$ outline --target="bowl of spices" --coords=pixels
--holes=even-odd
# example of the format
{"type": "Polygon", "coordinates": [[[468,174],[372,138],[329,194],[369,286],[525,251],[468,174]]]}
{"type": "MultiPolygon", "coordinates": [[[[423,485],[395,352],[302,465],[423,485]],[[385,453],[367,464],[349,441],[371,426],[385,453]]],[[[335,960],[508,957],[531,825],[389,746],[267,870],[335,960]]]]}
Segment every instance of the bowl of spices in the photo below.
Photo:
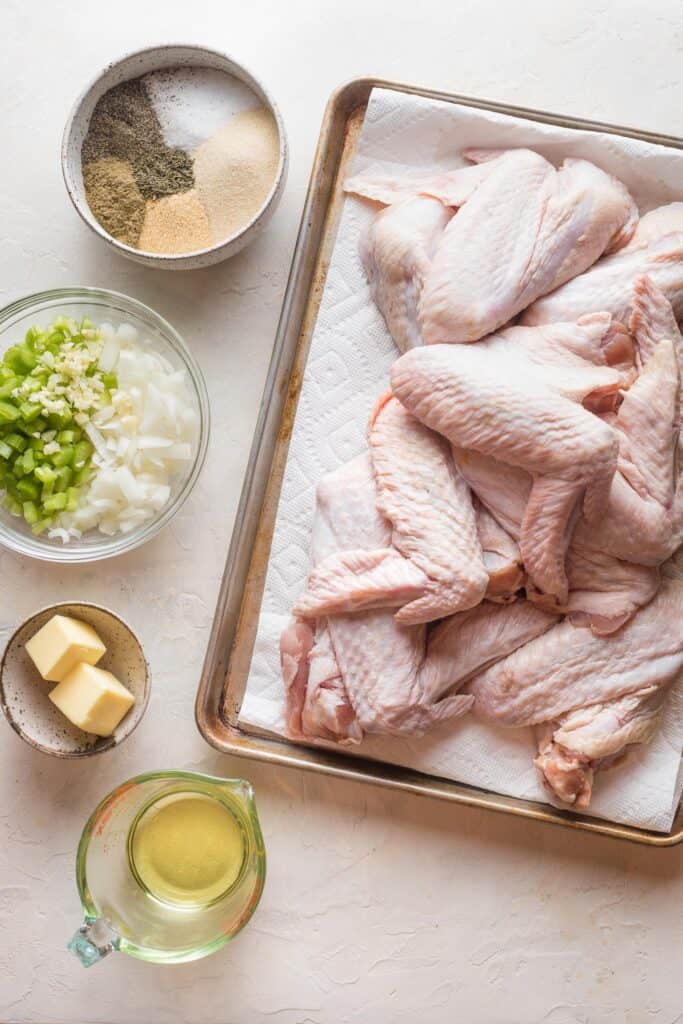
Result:
{"type": "Polygon", "coordinates": [[[147,266],[191,270],[220,262],[242,249],[262,231],[278,204],[286,180],[287,146],[283,121],[272,99],[254,76],[229,56],[203,47],[174,45],[139,50],[108,66],[77,100],[67,121],[62,144],[62,167],[67,191],[78,213],[90,228],[120,253],[147,266]]]}

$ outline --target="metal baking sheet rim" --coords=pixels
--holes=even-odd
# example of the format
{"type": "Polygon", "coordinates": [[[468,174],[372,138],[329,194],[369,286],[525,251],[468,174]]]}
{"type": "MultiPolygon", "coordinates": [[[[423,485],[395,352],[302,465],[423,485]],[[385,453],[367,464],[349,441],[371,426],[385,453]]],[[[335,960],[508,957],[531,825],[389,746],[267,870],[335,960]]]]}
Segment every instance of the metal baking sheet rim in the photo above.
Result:
{"type": "Polygon", "coordinates": [[[556,809],[551,806],[510,797],[384,763],[348,757],[320,748],[291,743],[281,738],[247,733],[239,728],[237,718],[247,680],[281,482],[310,341],[318,311],[342,203],[341,190],[335,187],[345,162],[350,158],[372,89],[378,87],[507,114],[517,118],[630,137],[683,150],[683,138],[565,116],[371,78],[352,80],[333,93],[326,107],[241,496],[196,699],[195,713],[198,728],[209,744],[224,753],[386,787],[657,847],[670,847],[683,842],[683,804],[669,833],[660,833],[556,809]]]}

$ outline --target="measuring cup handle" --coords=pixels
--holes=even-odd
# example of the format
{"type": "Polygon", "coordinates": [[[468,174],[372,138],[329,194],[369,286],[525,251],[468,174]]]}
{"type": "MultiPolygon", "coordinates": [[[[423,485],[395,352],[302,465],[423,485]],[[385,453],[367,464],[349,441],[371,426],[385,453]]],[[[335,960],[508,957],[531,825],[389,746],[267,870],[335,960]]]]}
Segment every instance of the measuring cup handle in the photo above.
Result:
{"type": "Polygon", "coordinates": [[[68,943],[67,948],[76,955],[84,967],[90,967],[118,948],[118,936],[101,918],[87,918],[68,943]]]}

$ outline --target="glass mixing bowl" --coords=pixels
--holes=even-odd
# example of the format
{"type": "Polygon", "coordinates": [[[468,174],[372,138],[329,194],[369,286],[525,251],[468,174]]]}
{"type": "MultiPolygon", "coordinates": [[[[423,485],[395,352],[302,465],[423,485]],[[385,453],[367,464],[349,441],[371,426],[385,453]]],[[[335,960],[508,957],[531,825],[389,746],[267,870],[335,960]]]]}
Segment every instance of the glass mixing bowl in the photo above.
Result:
{"type": "Polygon", "coordinates": [[[66,563],[85,563],[125,553],[145,543],[167,525],[188,497],[196,482],[204,462],[209,438],[209,403],[205,382],[198,366],[183,340],[173,327],[153,310],[136,300],[115,292],[90,287],[70,287],[37,293],[17,300],[0,311],[0,355],[23,338],[28,328],[35,324],[45,327],[56,317],[61,315],[79,319],[88,315],[95,324],[108,322],[116,326],[126,323],[138,328],[141,342],[147,340],[151,351],[159,352],[176,368],[186,370],[188,386],[197,416],[197,426],[192,443],[192,456],[171,482],[171,495],[166,505],[147,522],[127,533],[109,537],[94,529],[65,544],[60,539],[50,539],[45,533],[35,536],[24,521],[0,507],[0,544],[20,553],[46,561],[66,563]]]}

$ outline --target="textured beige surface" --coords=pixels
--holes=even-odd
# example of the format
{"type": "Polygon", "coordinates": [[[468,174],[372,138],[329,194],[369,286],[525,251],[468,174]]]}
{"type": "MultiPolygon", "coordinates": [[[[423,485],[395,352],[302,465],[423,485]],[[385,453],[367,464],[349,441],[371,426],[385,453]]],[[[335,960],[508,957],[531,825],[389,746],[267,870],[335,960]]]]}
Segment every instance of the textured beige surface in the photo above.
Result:
{"type": "Polygon", "coordinates": [[[13,149],[0,180],[3,245],[0,251],[0,301],[31,290],[76,282],[114,287],[151,303],[188,337],[207,377],[214,411],[214,433],[206,470],[191,501],[169,528],[148,546],[120,560],[62,570],[0,554],[0,641],[34,608],[72,594],[108,604],[129,619],[145,644],[155,681],[150,706],[137,732],[119,749],[98,759],[59,764],[32,751],[0,721],[0,1019],[15,1021],[103,1024],[263,1024],[413,1024],[676,1024],[683,1010],[678,964],[683,940],[683,849],[653,851],[288,771],[261,768],[213,754],[195,730],[192,707],[220,572],[236,506],[323,105],[332,89],[352,76],[370,72],[499,99],[683,134],[679,3],[620,0],[574,3],[425,0],[417,7],[385,0],[260,2],[240,5],[121,0],[111,12],[79,1],[30,8],[13,1],[4,9],[1,111],[13,149]],[[222,46],[262,74],[282,107],[293,153],[286,195],[266,234],[233,261],[204,271],[166,276],[115,257],[80,223],[64,192],[57,159],[61,127],[74,96],[107,60],[131,48],[176,38],[222,46]],[[63,947],[79,919],[72,860],[83,822],[103,793],[138,770],[182,766],[225,774],[246,772],[254,783],[269,853],[269,875],[261,907],[246,932],[215,958],[175,968],[157,968],[119,956],[85,972],[63,947]]]}

